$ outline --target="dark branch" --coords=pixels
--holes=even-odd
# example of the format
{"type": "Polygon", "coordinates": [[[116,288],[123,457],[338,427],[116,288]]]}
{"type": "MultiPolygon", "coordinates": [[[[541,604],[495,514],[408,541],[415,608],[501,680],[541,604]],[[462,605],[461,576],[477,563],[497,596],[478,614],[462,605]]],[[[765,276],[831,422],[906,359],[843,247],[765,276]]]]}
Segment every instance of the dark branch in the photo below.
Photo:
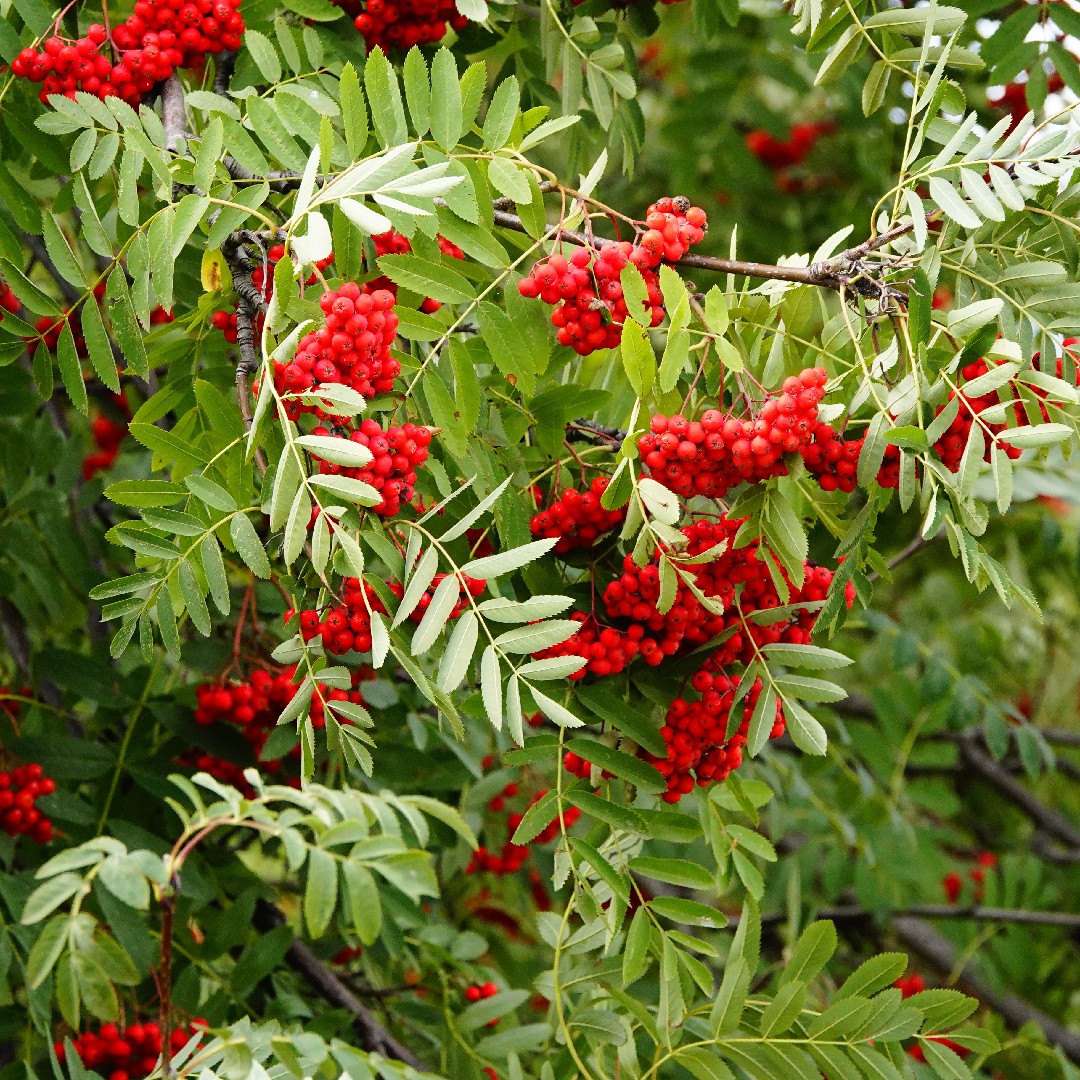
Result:
{"type": "MultiPolygon", "coordinates": [[[[999,993],[987,986],[977,975],[970,964],[965,964],[957,979],[958,987],[1004,1018],[1011,1027],[1020,1029],[1024,1024],[1033,1022],[1041,1028],[1050,1044],[1059,1047],[1072,1062],[1080,1064],[1080,1035],[1070,1031],[1022,998],[1011,993],[999,993]]],[[[952,944],[924,921],[909,917],[901,917],[894,920],[893,929],[898,938],[909,951],[916,953],[943,973],[952,974],[957,967],[958,955],[952,944]]]]}
{"type": "MultiPolygon", "coordinates": [[[[975,905],[923,904],[913,905],[892,914],[896,918],[908,918],[966,920],[1046,926],[1072,930],[1080,930],[1080,914],[1066,912],[990,907],[975,905]]],[[[873,919],[876,913],[856,904],[822,908],[817,913],[817,917],[834,921],[873,919]]],[[[778,913],[774,916],[763,916],[763,922],[775,921],[780,922],[787,918],[786,914],[778,913]]]]}
{"type": "Polygon", "coordinates": [[[227,95],[230,81],[234,70],[237,58],[237,53],[233,51],[226,51],[219,54],[216,60],[215,73],[213,84],[213,92],[222,96],[227,95]]]}
{"type": "MultiPolygon", "coordinates": [[[[291,964],[327,1002],[350,1013],[361,1044],[364,1049],[400,1061],[418,1070],[424,1070],[425,1066],[413,1052],[401,1043],[382,1026],[375,1016],[337,976],[325,966],[308,946],[295,938],[287,950],[286,957],[291,964]]],[[[264,933],[286,924],[285,916],[277,907],[264,901],[259,901],[253,919],[255,926],[264,933]]]]}
{"type": "Polygon", "coordinates": [[[1032,820],[1043,831],[1076,851],[1080,851],[1080,831],[1063,815],[1044,804],[1005,769],[989,757],[975,742],[974,738],[968,737],[960,741],[960,751],[965,762],[969,767],[1032,820]]]}

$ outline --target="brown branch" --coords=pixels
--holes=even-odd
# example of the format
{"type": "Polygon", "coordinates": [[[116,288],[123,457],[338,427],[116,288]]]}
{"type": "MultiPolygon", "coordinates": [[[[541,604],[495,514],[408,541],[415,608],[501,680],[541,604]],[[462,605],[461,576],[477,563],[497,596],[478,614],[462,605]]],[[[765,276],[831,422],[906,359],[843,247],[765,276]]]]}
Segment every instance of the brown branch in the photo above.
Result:
{"type": "MultiPolygon", "coordinates": [[[[891,913],[892,918],[907,918],[965,920],[1045,926],[1071,930],[1080,930],[1080,914],[1065,912],[989,907],[978,905],[916,904],[891,913]]],[[[876,913],[857,904],[846,904],[817,909],[816,917],[833,921],[846,921],[876,918],[876,913]]],[[[763,916],[763,922],[782,922],[788,917],[784,912],[763,916]]]]}
{"type": "MultiPolygon", "coordinates": [[[[959,988],[1002,1017],[1010,1027],[1017,1028],[1032,1022],[1042,1029],[1050,1045],[1059,1047],[1072,1062],[1080,1064],[1080,1035],[1069,1030],[1024,999],[1012,993],[999,993],[987,986],[975,972],[971,964],[965,964],[961,969],[956,981],[959,988]]],[[[893,922],[893,930],[906,949],[919,955],[944,974],[955,973],[959,959],[954,945],[921,919],[902,916],[893,922]]]]}
{"type": "Polygon", "coordinates": [[[162,109],[162,121],[166,138],[166,150],[171,153],[175,151],[179,141],[185,134],[185,105],[183,88],[178,76],[175,74],[165,81],[161,91],[162,109]]]}
{"type": "MultiPolygon", "coordinates": [[[[790,267],[709,256],[687,254],[672,264],[680,268],[702,269],[714,272],[821,287],[840,292],[844,291],[883,300],[888,297],[903,299],[902,295],[868,275],[868,268],[860,265],[860,258],[875,246],[879,247],[911,230],[911,226],[899,226],[890,232],[842,253],[835,258],[806,267],[790,267]]],[[[616,241],[587,236],[580,232],[552,227],[551,235],[588,247],[601,248],[616,241]]],[[[494,209],[494,224],[518,232],[528,232],[519,217],[508,211],[494,209]]]]}
{"type": "Polygon", "coordinates": [[[224,51],[217,56],[215,63],[215,74],[212,88],[214,93],[223,96],[228,95],[228,89],[237,59],[237,53],[233,51],[224,51]]]}
{"type": "Polygon", "coordinates": [[[960,751],[966,764],[982,779],[991,785],[1003,796],[1026,815],[1043,831],[1076,851],[1080,851],[1080,831],[1062,814],[1044,804],[1005,769],[991,758],[976,744],[973,737],[969,736],[959,741],[960,751]]]}
{"type": "MultiPolygon", "coordinates": [[[[335,974],[325,966],[306,944],[294,938],[286,953],[286,957],[293,966],[327,1002],[350,1013],[362,1047],[368,1051],[401,1061],[415,1069],[424,1070],[425,1066],[417,1056],[384,1028],[375,1016],[335,974]]],[[[286,917],[274,904],[259,900],[253,918],[254,925],[264,933],[286,924],[286,917]]]]}

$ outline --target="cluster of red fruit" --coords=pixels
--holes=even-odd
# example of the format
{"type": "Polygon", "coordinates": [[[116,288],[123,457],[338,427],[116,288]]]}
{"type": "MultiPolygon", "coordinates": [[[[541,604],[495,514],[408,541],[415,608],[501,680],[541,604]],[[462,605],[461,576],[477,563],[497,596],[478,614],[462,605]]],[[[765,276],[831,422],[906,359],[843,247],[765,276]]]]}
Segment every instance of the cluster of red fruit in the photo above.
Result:
{"type": "Polygon", "coordinates": [[[629,262],[640,270],[648,292],[642,314],[649,314],[651,325],[658,326],[665,316],[656,268],[664,261],[677,262],[693,244],[701,242],[708,226],[705,211],[681,197],[665,198],[650,206],[638,242],[621,241],[574,249],[569,258],[557,253],[534,265],[517,286],[521,296],[540,299],[555,308],[551,316],[559,343],[573,348],[580,356],[620,344],[621,326],[629,315],[619,275],[629,262]]]}
{"type": "Polygon", "coordinates": [[[35,763],[17,767],[9,771],[0,771],[0,828],[11,837],[26,835],[35,842],[45,844],[52,839],[52,823],[35,805],[37,799],[53,793],[56,787],[55,782],[44,775],[42,767],[35,763]]]}
{"type": "MultiPolygon", "coordinates": [[[[154,1072],[158,1065],[162,1052],[162,1031],[156,1022],[133,1024],[122,1030],[113,1023],[102,1024],[98,1032],[88,1031],[78,1035],[72,1042],[84,1067],[99,1073],[108,1080],[137,1080],[154,1072]]],[[[173,1055],[184,1047],[192,1037],[208,1028],[207,1020],[196,1018],[187,1025],[178,1027],[171,1032],[169,1050],[173,1055]]],[[[62,1041],[53,1045],[58,1058],[63,1062],[65,1049],[62,1041]]]]}
{"type": "Polygon", "coordinates": [[[104,415],[95,416],[91,423],[91,434],[97,449],[84,456],[82,467],[83,480],[90,480],[94,475],[111,467],[119,457],[119,447],[127,434],[131,413],[126,399],[122,393],[116,393],[112,396],[116,407],[125,418],[123,422],[116,420],[104,415]]]}
{"type": "Polygon", "coordinates": [[[31,47],[22,50],[11,65],[13,74],[43,85],[39,96],[44,103],[51,94],[63,94],[73,99],[80,90],[103,99],[114,95],[134,106],[147,97],[159,83],[169,78],[177,68],[198,66],[207,55],[236,50],[241,46],[244,24],[240,11],[240,0],[137,0],[132,15],[109,31],[102,24],[89,25],[86,35],[71,42],[57,35],[45,40],[41,52],[31,47]]]}
{"type": "Polygon", "coordinates": [[[5,283],[0,280],[0,321],[3,320],[5,310],[16,315],[21,311],[21,303],[11,288],[5,283]]]}
{"type": "MultiPolygon", "coordinates": [[[[226,722],[239,727],[261,771],[272,776],[280,774],[285,763],[282,759],[261,760],[263,749],[282,712],[295,696],[299,686],[293,682],[296,668],[292,665],[273,674],[263,669],[254,670],[247,681],[227,684],[219,682],[199,685],[196,689],[197,706],[192,718],[202,727],[226,722]]],[[[325,701],[363,704],[360,683],[373,677],[371,670],[359,669],[351,672],[353,685],[350,690],[331,688],[319,683],[310,703],[310,713],[313,727],[325,727],[325,701]]],[[[250,796],[254,792],[243,776],[243,767],[196,749],[184,755],[183,764],[207,772],[250,796]]],[[[298,758],[300,752],[298,746],[290,752],[290,758],[298,758]]],[[[352,723],[346,717],[338,716],[342,724],[352,723]]]]}
{"type": "MultiPolygon", "coordinates": [[[[981,413],[999,404],[999,392],[995,389],[977,397],[950,391],[948,402],[960,397],[960,410],[932,448],[949,472],[958,473],[973,424],[978,423],[984,439],[983,459],[990,462],[994,445],[1001,447],[1011,460],[1019,458],[1023,450],[996,438],[1008,425],[978,419],[981,413]]],[[[801,451],[808,470],[825,490],[853,491],[855,484],[855,474],[864,439],[845,439],[827,424],[818,424],[814,430],[812,444],[801,451]]],[[[896,488],[899,483],[901,452],[897,446],[889,444],[876,479],[884,488],[896,488]]],[[[984,375],[991,369],[984,358],[963,367],[962,374],[965,384],[984,375]]],[[[1073,381],[1080,385],[1080,354],[1073,348],[1080,339],[1068,338],[1063,344],[1077,368],[1073,381]]],[[[1022,404],[1018,400],[1013,407],[1018,426],[1028,426],[1031,422],[1022,404]]],[[[1056,359],[1055,375],[1060,379],[1066,375],[1063,356],[1056,359]]],[[[1034,396],[1045,399],[1047,392],[1039,387],[1027,387],[1034,396]]],[[[1051,419],[1045,406],[1039,406],[1043,422],[1051,419]]],[[[936,416],[944,410],[944,405],[937,409],[936,416]]],[[[1038,353],[1032,361],[1038,363],[1038,353]]]]}
{"type": "MultiPolygon", "coordinates": [[[[916,972],[911,975],[900,978],[894,984],[894,988],[900,990],[903,999],[905,1000],[927,989],[926,983],[923,977],[916,972]]],[[[969,1049],[943,1036],[928,1036],[929,1040],[936,1042],[953,1051],[962,1058],[970,1053],[969,1049]]],[[[907,1049],[907,1054],[918,1061],[925,1062],[925,1055],[921,1045],[917,1043],[907,1049]]]]}
{"type": "MultiPolygon", "coordinates": [[[[371,236],[377,257],[394,254],[407,254],[413,250],[409,238],[392,229],[385,233],[371,236]]],[[[461,261],[465,256],[462,249],[440,235],[435,238],[442,254],[461,261]]],[[[389,277],[382,276],[365,284],[365,290],[384,289],[396,295],[398,286],[389,277]]],[[[429,297],[423,300],[420,306],[422,312],[432,314],[441,308],[441,302],[429,297]]]]}
{"type": "MultiPolygon", "coordinates": [[[[968,876],[973,886],[973,902],[981,903],[985,896],[986,878],[986,871],[997,866],[998,862],[997,857],[991,852],[985,851],[978,854],[975,859],[975,865],[969,869],[968,876]]],[[[951,871],[942,879],[942,886],[949,903],[957,905],[965,887],[965,879],[958,871],[951,871]]]]}
{"type": "MultiPolygon", "coordinates": [[[[470,605],[470,597],[475,598],[482,594],[486,587],[486,580],[473,578],[463,574],[459,580],[459,597],[451,610],[449,618],[454,619],[460,616],[470,605]],[[468,596],[460,593],[462,579],[468,596]]],[[[417,624],[421,622],[429,607],[437,587],[450,575],[440,573],[433,576],[431,585],[421,596],[416,608],[408,616],[411,621],[417,624]]],[[[387,586],[390,592],[400,600],[404,595],[404,588],[399,582],[390,582],[387,586]]]]}
{"type": "MultiPolygon", "coordinates": [[[[528,859],[530,846],[551,843],[560,832],[560,816],[556,816],[528,845],[515,845],[510,841],[523,819],[524,813],[510,812],[506,819],[507,841],[497,855],[484,846],[477,847],[466,869],[466,874],[487,873],[502,876],[517,873],[528,859]]],[[[506,811],[507,800],[517,797],[519,793],[519,785],[513,782],[506,785],[501,793],[489,801],[489,810],[496,814],[506,811]]],[[[582,813],[576,806],[568,806],[561,814],[562,825],[569,829],[579,818],[582,813]]],[[[548,792],[544,789],[536,792],[525,808],[526,812],[548,792]]],[[[493,760],[490,756],[482,762],[485,769],[493,760]]]]}
{"type": "Polygon", "coordinates": [[[388,52],[391,48],[406,51],[415,46],[429,45],[441,40],[449,27],[458,32],[467,25],[468,19],[458,13],[454,0],[333,0],[354,19],[355,26],[364,38],[368,50],[379,47],[388,52]]]}
{"type": "Polygon", "coordinates": [[[825,369],[809,368],[785,380],[781,393],[765,402],[757,416],[740,419],[712,408],[704,413],[699,421],[688,421],[684,416],[653,415],[649,432],[637,440],[643,462],[654,479],[685,499],[698,495],[720,499],[732,487],[742,483],[756,483],[787,472],[782,455],[799,451],[808,445],[815,429],[817,414],[827,380],[825,369]]]}
{"type": "MultiPolygon", "coordinates": [[[[417,478],[416,469],[426,461],[432,434],[431,429],[408,422],[401,426],[384,429],[374,419],[366,419],[346,437],[351,441],[368,448],[373,455],[373,460],[363,467],[345,467],[313,456],[321,474],[344,475],[366,483],[375,488],[382,496],[382,501],[370,508],[377,514],[387,517],[395,516],[403,505],[412,501],[417,478]]],[[[329,436],[334,434],[327,427],[316,427],[311,434],[329,436]]]]}
{"type": "Polygon", "coordinates": [[[345,946],[331,957],[331,963],[338,965],[346,965],[350,964],[361,956],[364,949],[360,946],[345,946]]]}
{"type": "MultiPolygon", "coordinates": [[[[739,703],[742,707],[741,721],[736,731],[728,736],[728,727],[739,680],[703,668],[693,676],[692,684],[702,694],[699,701],[688,701],[681,697],[672,701],[660,734],[668,748],[665,759],[643,754],[667,781],[667,789],[662,796],[665,802],[676,803],[697,787],[722,782],[742,764],[742,753],[747,741],[751,719],[763,686],[758,678],[739,703]]],[[[781,705],[778,700],[774,717],[767,717],[765,722],[771,722],[769,738],[779,738],[785,731],[785,721],[781,705]]]]}
{"type": "MultiPolygon", "coordinates": [[[[570,679],[619,674],[636,654],[653,667],[683,651],[690,651],[723,635],[723,640],[691,679],[700,701],[674,700],[661,733],[669,750],[663,759],[642,753],[667,780],[666,801],[676,802],[698,785],[722,781],[739,765],[761,684],[757,681],[745,696],[739,727],[729,736],[729,717],[738,684],[723,672],[734,663],[749,664],[765,646],[777,643],[808,644],[817,617],[815,605],[826,598],[834,576],[827,568],[805,564],[803,585],[796,589],[778,565],[774,571],[787,583],[792,616],[763,623],[749,621],[753,612],[772,610],[784,604],[768,566],[760,557],[756,541],[735,550],[731,545],[743,519],[721,517],[717,520],[699,520],[681,528],[688,544],[678,552],[664,552],[702,595],[714,602],[721,615],[707,607],[681,577],[677,582],[674,602],[664,614],[658,610],[660,591],[659,549],[645,567],[638,567],[628,554],[622,575],[607,584],[602,597],[609,619],[630,621],[626,629],[600,625],[593,616],[578,612],[572,615],[583,628],[560,645],[536,654],[537,659],[560,655],[581,655],[588,663],[570,679]],[[718,547],[719,557],[699,565],[678,562],[718,547]]],[[[573,756],[564,762],[575,775],[589,776],[590,763],[573,756]]],[[[784,730],[784,717],[778,706],[769,737],[778,737],[784,730]]],[[[850,582],[844,590],[849,607],[855,596],[850,582]]]]}
{"type": "Polygon", "coordinates": [[[773,171],[780,171],[802,163],[822,136],[832,133],[836,128],[835,122],[826,122],[793,124],[786,139],[778,139],[762,129],[755,129],[747,134],[744,141],[747,148],[760,162],[773,171]]]}
{"type": "MultiPolygon", "coordinates": [[[[297,394],[318,389],[321,384],[345,384],[367,399],[389,391],[400,370],[400,363],[389,354],[397,332],[398,318],[394,311],[395,295],[387,290],[365,291],[356,283],[346,282],[337,290],[326,290],[318,300],[326,319],[323,326],[302,338],[290,363],[274,362],[274,384],[280,394],[297,394]]],[[[295,420],[302,412],[316,412],[316,406],[292,400],[286,402],[286,415],[295,420]]]]}
{"type": "Polygon", "coordinates": [[[562,491],[552,505],[534,516],[530,524],[532,535],[539,538],[559,538],[553,550],[557,554],[565,554],[574,550],[591,548],[599,537],[617,527],[626,519],[626,508],[605,510],[600,501],[609,484],[609,478],[597,477],[584,492],[571,487],[562,491]]]}
{"type": "Polygon", "coordinates": [[[369,611],[385,613],[385,607],[372,586],[353,577],[343,579],[341,597],[343,604],[327,610],[322,619],[314,608],[300,611],[300,633],[305,642],[321,636],[324,649],[333,654],[342,655],[351,651],[368,652],[372,649],[371,618],[369,611]]]}

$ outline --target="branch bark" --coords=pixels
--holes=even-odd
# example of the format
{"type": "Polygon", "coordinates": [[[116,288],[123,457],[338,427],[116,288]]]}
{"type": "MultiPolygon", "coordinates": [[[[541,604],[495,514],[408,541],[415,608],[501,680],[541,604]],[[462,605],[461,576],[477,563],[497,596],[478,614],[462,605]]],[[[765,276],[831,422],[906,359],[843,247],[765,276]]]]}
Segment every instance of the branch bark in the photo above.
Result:
{"type": "MultiPolygon", "coordinates": [[[[285,955],[291,964],[327,1002],[350,1013],[353,1017],[353,1025],[365,1050],[398,1060],[422,1072],[426,1067],[419,1058],[385,1029],[375,1016],[337,976],[325,966],[304,942],[294,938],[285,955]]],[[[255,927],[265,932],[286,924],[285,916],[275,905],[259,900],[253,918],[255,927]]]]}
{"type": "MultiPolygon", "coordinates": [[[[964,964],[956,980],[959,988],[1001,1016],[1014,1029],[1032,1022],[1040,1027],[1051,1045],[1059,1047],[1072,1062],[1080,1064],[1080,1035],[1069,1030],[1024,999],[1012,993],[999,993],[986,985],[969,964],[964,964]]],[[[909,951],[916,953],[944,974],[954,974],[958,961],[957,951],[949,941],[921,919],[901,916],[892,925],[897,937],[909,951]]]]}
{"type": "Polygon", "coordinates": [[[991,785],[1003,796],[1025,814],[1043,831],[1076,851],[1080,851],[1080,831],[1063,815],[1044,804],[1005,769],[989,757],[970,736],[960,740],[960,752],[966,764],[981,778],[991,785]]]}
{"type": "Polygon", "coordinates": [[[179,141],[183,137],[185,129],[185,105],[183,88],[178,76],[174,74],[164,84],[161,91],[162,105],[162,121],[166,138],[166,151],[174,152],[179,141]]]}

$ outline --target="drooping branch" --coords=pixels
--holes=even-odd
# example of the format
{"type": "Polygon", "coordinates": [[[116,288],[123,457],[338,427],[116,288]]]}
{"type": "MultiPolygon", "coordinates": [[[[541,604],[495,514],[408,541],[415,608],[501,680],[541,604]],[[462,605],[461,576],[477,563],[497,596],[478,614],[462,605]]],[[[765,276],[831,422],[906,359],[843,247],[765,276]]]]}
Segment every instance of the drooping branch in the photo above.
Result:
{"type": "MultiPolygon", "coordinates": [[[[1050,1045],[1059,1047],[1072,1062],[1080,1064],[1080,1035],[1069,1030],[1024,999],[1012,993],[1000,993],[988,986],[975,972],[969,963],[961,968],[957,981],[957,987],[1000,1015],[1012,1028],[1020,1028],[1025,1024],[1033,1022],[1042,1029],[1050,1045]]],[[[917,954],[944,974],[954,974],[958,963],[958,952],[949,941],[923,920],[902,915],[892,925],[897,937],[908,950],[917,954]]]]}
{"type": "MultiPolygon", "coordinates": [[[[364,1050],[398,1060],[418,1070],[426,1068],[417,1056],[386,1030],[375,1016],[335,974],[327,968],[304,942],[294,938],[286,953],[287,960],[327,1002],[348,1012],[353,1018],[353,1024],[364,1050]]],[[[259,900],[252,920],[259,930],[266,932],[286,924],[285,916],[275,905],[259,900]]]]}
{"type": "Polygon", "coordinates": [[[1080,831],[1062,814],[1044,804],[1005,769],[993,760],[976,744],[974,736],[960,740],[960,750],[965,763],[982,779],[994,787],[998,792],[1026,815],[1043,831],[1076,851],[1080,851],[1080,831]]]}

